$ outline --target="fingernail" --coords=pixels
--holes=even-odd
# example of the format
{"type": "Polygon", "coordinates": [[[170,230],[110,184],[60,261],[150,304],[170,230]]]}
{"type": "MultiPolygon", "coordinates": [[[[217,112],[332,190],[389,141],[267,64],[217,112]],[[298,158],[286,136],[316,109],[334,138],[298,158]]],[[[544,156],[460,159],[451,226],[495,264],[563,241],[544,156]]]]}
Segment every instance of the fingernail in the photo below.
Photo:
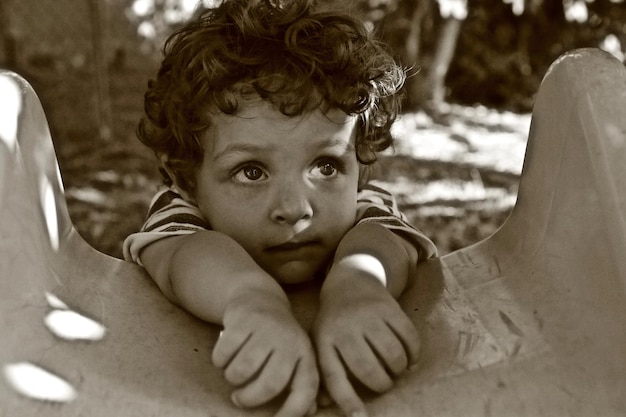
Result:
{"type": "Polygon", "coordinates": [[[237,407],[240,408],[242,408],[242,406],[239,402],[235,394],[233,393],[230,398],[231,398],[232,403],[237,407]]]}

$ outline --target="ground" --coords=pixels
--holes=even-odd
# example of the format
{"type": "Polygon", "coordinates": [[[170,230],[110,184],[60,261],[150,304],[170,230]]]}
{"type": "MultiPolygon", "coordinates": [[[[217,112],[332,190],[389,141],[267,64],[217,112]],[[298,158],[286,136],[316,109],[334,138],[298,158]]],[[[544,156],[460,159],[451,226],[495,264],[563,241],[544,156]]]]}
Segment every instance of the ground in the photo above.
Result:
{"type": "MultiPolygon", "coordinates": [[[[518,181],[521,170],[530,117],[481,107],[450,106],[436,122],[424,113],[403,114],[392,131],[397,140],[394,149],[385,153],[376,165],[375,178],[396,195],[400,207],[407,216],[409,221],[433,239],[443,254],[476,242],[492,234],[505,220],[514,205],[518,181]]],[[[77,230],[94,247],[113,256],[121,257],[121,244],[125,236],[137,230],[143,221],[150,200],[160,182],[153,155],[135,138],[134,130],[142,111],[142,96],[148,74],[143,70],[135,71],[131,68],[119,73],[112,72],[110,81],[113,126],[111,139],[100,138],[94,121],[81,112],[93,107],[93,97],[85,93],[94,82],[87,74],[69,84],[60,83],[58,78],[45,72],[30,74],[29,79],[42,99],[51,127],[64,183],[70,213],[77,230]]]]}

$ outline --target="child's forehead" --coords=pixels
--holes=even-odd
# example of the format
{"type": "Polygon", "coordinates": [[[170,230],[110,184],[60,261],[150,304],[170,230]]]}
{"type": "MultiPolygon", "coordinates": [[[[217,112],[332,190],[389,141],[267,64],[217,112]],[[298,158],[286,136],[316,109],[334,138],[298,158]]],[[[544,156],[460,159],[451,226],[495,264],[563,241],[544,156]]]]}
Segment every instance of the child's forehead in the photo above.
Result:
{"type": "Polygon", "coordinates": [[[252,129],[266,126],[275,129],[288,131],[296,128],[304,123],[309,127],[313,128],[318,127],[323,129],[335,125],[339,127],[347,126],[353,129],[356,124],[357,116],[347,114],[341,110],[336,108],[324,109],[320,107],[313,110],[304,112],[296,115],[285,115],[269,102],[259,99],[250,99],[240,102],[235,114],[227,114],[217,110],[210,112],[210,125],[218,127],[223,127],[227,126],[231,128],[236,127],[244,128],[249,125],[252,129]]]}
{"type": "Polygon", "coordinates": [[[203,150],[212,154],[220,154],[226,149],[273,149],[294,146],[298,146],[301,152],[320,148],[337,147],[354,151],[355,147],[356,127],[357,116],[349,115],[338,109],[332,109],[325,111],[318,109],[295,116],[288,116],[283,114],[268,103],[261,100],[247,103],[239,107],[237,113],[233,115],[217,112],[211,112],[209,128],[203,137],[203,150]]]}

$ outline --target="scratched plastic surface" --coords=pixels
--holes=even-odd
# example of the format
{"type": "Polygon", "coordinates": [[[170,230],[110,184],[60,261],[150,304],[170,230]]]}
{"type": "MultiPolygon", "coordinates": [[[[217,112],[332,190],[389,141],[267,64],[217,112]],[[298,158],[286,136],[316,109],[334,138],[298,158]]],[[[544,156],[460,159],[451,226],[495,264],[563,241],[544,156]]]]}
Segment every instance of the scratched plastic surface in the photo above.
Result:
{"type": "MultiPolygon", "coordinates": [[[[626,415],[626,163],[626,70],[622,64],[601,51],[585,49],[566,54],[554,64],[544,80],[537,97],[517,205],[504,226],[487,240],[420,266],[415,284],[400,301],[422,332],[422,360],[386,395],[368,399],[368,408],[374,416],[553,416],[626,415]]],[[[229,387],[210,363],[210,354],[218,329],[198,321],[167,302],[139,268],[95,251],[76,233],[69,217],[46,119],[36,95],[24,80],[10,72],[0,72],[0,335],[0,416],[207,416],[271,415],[275,404],[248,412],[234,408],[228,401],[229,387]]],[[[291,295],[297,314],[306,325],[315,314],[315,288],[302,288],[291,295]]],[[[318,411],[321,416],[338,415],[333,408],[318,411]]]]}

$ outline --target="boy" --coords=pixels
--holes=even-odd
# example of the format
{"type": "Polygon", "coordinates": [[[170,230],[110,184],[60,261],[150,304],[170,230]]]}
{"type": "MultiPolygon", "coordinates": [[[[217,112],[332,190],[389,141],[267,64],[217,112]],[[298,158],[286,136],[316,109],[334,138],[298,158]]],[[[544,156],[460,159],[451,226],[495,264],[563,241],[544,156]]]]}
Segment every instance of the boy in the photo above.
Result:
{"type": "Polygon", "coordinates": [[[228,0],[184,26],[167,40],[162,66],[145,97],[146,117],[138,131],[140,139],[157,153],[168,189],[156,195],[143,231],[130,236],[125,243],[125,258],[141,263],[168,299],[200,318],[224,327],[211,358],[236,388],[231,398],[239,407],[253,407],[267,402],[286,391],[286,398],[277,416],[299,416],[314,411],[320,377],[329,394],[347,415],[366,415],[366,410],[349,379],[354,378],[375,392],[388,391],[396,377],[418,358],[419,339],[414,327],[395,300],[403,291],[418,261],[437,254],[432,242],[405,222],[387,193],[365,183],[365,166],[392,142],[388,131],[398,111],[398,92],[405,74],[359,22],[345,15],[315,11],[311,1],[228,0]],[[283,286],[323,278],[319,310],[310,338],[293,316],[283,286]]]}

